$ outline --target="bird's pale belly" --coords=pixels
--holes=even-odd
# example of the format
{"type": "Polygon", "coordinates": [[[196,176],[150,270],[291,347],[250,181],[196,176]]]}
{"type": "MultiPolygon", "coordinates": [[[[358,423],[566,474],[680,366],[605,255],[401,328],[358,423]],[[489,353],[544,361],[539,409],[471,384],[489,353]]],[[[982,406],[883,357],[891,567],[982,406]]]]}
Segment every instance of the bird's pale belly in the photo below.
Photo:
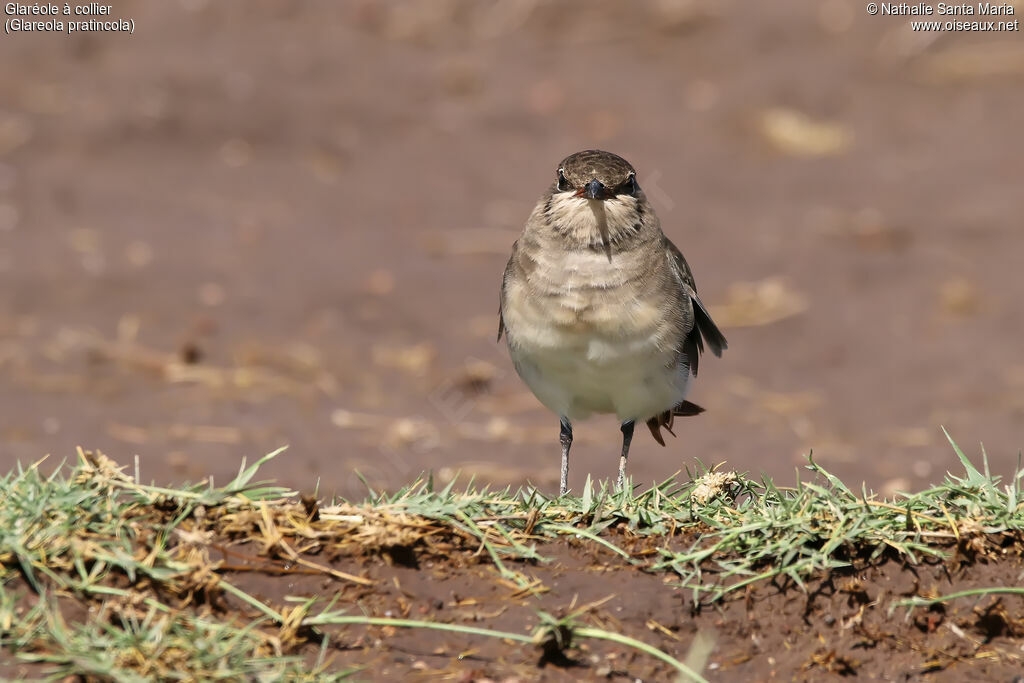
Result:
{"type": "Polygon", "coordinates": [[[582,419],[594,413],[613,413],[621,420],[644,420],[676,405],[686,397],[689,381],[689,371],[674,349],[666,348],[655,326],[639,326],[627,334],[622,328],[621,323],[610,330],[602,330],[603,325],[546,326],[526,325],[510,334],[510,350],[518,373],[542,403],[552,411],[572,419],[582,419]]]}

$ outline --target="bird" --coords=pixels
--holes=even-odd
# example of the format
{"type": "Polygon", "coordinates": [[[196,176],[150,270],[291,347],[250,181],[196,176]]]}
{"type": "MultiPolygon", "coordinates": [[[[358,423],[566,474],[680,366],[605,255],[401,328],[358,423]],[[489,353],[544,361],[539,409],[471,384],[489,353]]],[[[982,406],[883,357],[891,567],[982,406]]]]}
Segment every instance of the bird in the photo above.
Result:
{"type": "Polygon", "coordinates": [[[697,415],[705,409],[685,400],[706,345],[715,356],[721,356],[728,343],[698,295],[692,271],[680,250],[664,235],[658,217],[639,184],[634,166],[618,155],[600,150],[585,150],[569,155],[559,164],[554,180],[537,202],[513,248],[502,278],[498,320],[498,342],[504,337],[515,371],[540,402],[559,417],[561,454],[560,495],[566,495],[574,423],[595,414],[616,414],[622,437],[617,484],[619,491],[625,486],[627,460],[636,422],[645,422],[655,440],[664,447],[663,428],[672,434],[674,417],[697,415]]]}

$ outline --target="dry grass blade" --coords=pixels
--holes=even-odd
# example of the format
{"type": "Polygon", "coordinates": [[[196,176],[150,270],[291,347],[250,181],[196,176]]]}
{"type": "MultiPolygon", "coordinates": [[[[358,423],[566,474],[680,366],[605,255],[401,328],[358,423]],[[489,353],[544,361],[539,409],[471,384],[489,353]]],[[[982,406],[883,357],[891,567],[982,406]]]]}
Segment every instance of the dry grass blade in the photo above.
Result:
{"type": "Polygon", "coordinates": [[[350,574],[303,558],[286,542],[278,530],[269,507],[266,501],[261,501],[261,512],[264,524],[264,535],[273,539],[271,545],[266,545],[265,549],[278,548],[290,559],[297,564],[323,573],[342,580],[364,586],[372,586],[374,582],[368,579],[350,574]]]}

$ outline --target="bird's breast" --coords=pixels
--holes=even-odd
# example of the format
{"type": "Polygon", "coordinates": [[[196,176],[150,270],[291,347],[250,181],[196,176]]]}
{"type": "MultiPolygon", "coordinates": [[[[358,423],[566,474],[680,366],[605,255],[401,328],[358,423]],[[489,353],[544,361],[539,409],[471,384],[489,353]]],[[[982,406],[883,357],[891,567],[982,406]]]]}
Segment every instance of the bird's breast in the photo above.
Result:
{"type": "Polygon", "coordinates": [[[534,266],[529,277],[509,284],[503,311],[512,342],[533,348],[572,349],[593,362],[612,362],[624,355],[633,355],[640,349],[668,348],[674,345],[666,341],[669,301],[650,285],[650,274],[633,254],[616,254],[610,261],[605,254],[589,251],[573,251],[555,255],[539,254],[534,257],[534,266]]]}

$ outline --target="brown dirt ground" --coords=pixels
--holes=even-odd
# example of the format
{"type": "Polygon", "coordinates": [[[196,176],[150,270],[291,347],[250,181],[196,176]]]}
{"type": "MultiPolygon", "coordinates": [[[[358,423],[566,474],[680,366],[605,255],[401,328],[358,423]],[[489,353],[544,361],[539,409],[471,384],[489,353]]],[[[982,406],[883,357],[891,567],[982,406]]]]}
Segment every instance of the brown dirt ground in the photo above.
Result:
{"type": "MultiPolygon", "coordinates": [[[[715,643],[703,673],[713,681],[821,680],[950,681],[1014,681],[1024,665],[1024,596],[964,597],[933,608],[894,608],[895,602],[914,596],[932,597],[974,588],[1016,584],[1024,568],[1019,537],[976,537],[949,548],[951,560],[909,565],[890,556],[872,563],[854,559],[854,567],[807,582],[805,591],[787,581],[763,582],[721,603],[694,608],[691,591],[680,588],[672,576],[628,566],[615,554],[572,539],[540,546],[547,563],[511,562],[507,565],[534,580],[532,594],[501,578],[493,564],[457,540],[437,538],[411,548],[393,547],[383,554],[333,556],[319,552],[306,558],[373,581],[374,587],[359,586],[299,568],[291,561],[260,555],[254,544],[238,544],[237,538],[219,537],[210,541],[211,559],[223,561],[218,573],[238,588],[279,610],[288,606],[285,597],[341,597],[337,605],[350,614],[435,621],[529,634],[538,622],[538,609],[560,616],[579,610],[578,624],[632,636],[684,661],[698,635],[715,643]]],[[[329,670],[359,669],[356,680],[564,681],[579,680],[672,680],[673,669],[630,648],[598,640],[577,640],[568,649],[558,650],[475,636],[381,626],[377,627],[328,627],[289,634],[265,627],[268,636],[281,636],[288,654],[305,654],[312,663],[320,653],[322,635],[328,636],[329,670]]],[[[262,615],[227,592],[206,590],[179,602],[209,617],[246,624],[262,615]]],[[[612,540],[635,560],[652,556],[655,541],[612,529],[612,540]]],[[[14,678],[43,674],[44,666],[23,664],[0,656],[0,674],[14,678]]],[[[61,603],[68,622],[88,618],[96,604],[65,596],[61,603]]],[[[669,546],[689,547],[693,537],[676,537],[669,546]]],[[[173,604],[181,598],[160,593],[161,601],[173,604]]],[[[16,581],[10,589],[26,592],[26,585],[16,581]]]]}
{"type": "MultiPolygon", "coordinates": [[[[648,573],[623,565],[616,557],[589,544],[567,542],[542,548],[552,564],[518,567],[544,587],[536,596],[522,596],[516,586],[501,581],[492,565],[450,551],[429,559],[409,557],[335,564],[339,569],[375,578],[381,589],[348,588],[344,597],[368,614],[461,623],[514,632],[530,632],[539,609],[560,616],[592,603],[579,622],[641,639],[684,661],[698,631],[716,642],[705,673],[713,680],[809,680],[848,675],[863,680],[1011,680],[1024,667],[1024,596],[961,599],[938,608],[888,611],[893,602],[917,595],[935,596],[978,587],[1016,584],[1024,567],[1012,539],[986,541],[1012,550],[1011,558],[993,564],[956,561],[910,566],[892,559],[807,583],[807,594],[788,582],[763,585],[723,604],[694,611],[690,592],[674,585],[673,577],[648,573]]],[[[405,680],[412,676],[450,675],[462,680],[578,680],[582,679],[671,680],[674,670],[628,648],[597,641],[581,642],[563,658],[548,661],[538,649],[488,639],[386,628],[349,629],[335,637],[338,665],[368,664],[376,680],[405,680]]],[[[280,595],[280,581],[248,573],[231,579],[244,589],[272,598],[280,595]]],[[[293,596],[331,593],[320,578],[290,585],[293,596]]],[[[612,538],[636,558],[654,552],[650,540],[612,538]]]]}
{"type": "MultiPolygon", "coordinates": [[[[291,445],[264,473],[287,485],[361,497],[358,469],[376,486],[395,487],[432,468],[442,480],[460,471],[496,485],[557,482],[556,423],[523,388],[494,339],[497,284],[510,243],[562,155],[597,145],[631,159],[666,228],[693,265],[701,291],[730,338],[727,356],[704,364],[692,397],[709,412],[683,425],[667,450],[638,439],[630,467],[639,481],[659,480],[699,459],[790,481],[807,450],[843,479],[883,490],[916,489],[940,478],[953,459],[937,427],[943,423],[966,449],[984,439],[994,470],[1009,471],[1024,440],[1021,276],[1020,112],[1024,110],[1024,46],[1019,33],[911,33],[904,17],[872,17],[847,2],[474,3],[468,0],[281,4],[268,1],[113,2],[113,15],[135,19],[135,34],[19,34],[0,37],[0,302],[0,468],[42,456],[72,457],[76,445],[138,455],[142,478],[161,482],[229,477],[242,459],[291,445]]],[[[618,432],[607,418],[579,426],[571,484],[613,473],[618,432]]],[[[615,598],[639,609],[666,610],[653,587],[643,600],[615,598]]],[[[756,646],[786,659],[773,627],[756,646]]],[[[873,596],[899,571],[881,568],[873,596]]],[[[604,577],[580,592],[603,598],[604,577]]],[[[811,628],[787,619],[793,634],[811,628]]]]}

